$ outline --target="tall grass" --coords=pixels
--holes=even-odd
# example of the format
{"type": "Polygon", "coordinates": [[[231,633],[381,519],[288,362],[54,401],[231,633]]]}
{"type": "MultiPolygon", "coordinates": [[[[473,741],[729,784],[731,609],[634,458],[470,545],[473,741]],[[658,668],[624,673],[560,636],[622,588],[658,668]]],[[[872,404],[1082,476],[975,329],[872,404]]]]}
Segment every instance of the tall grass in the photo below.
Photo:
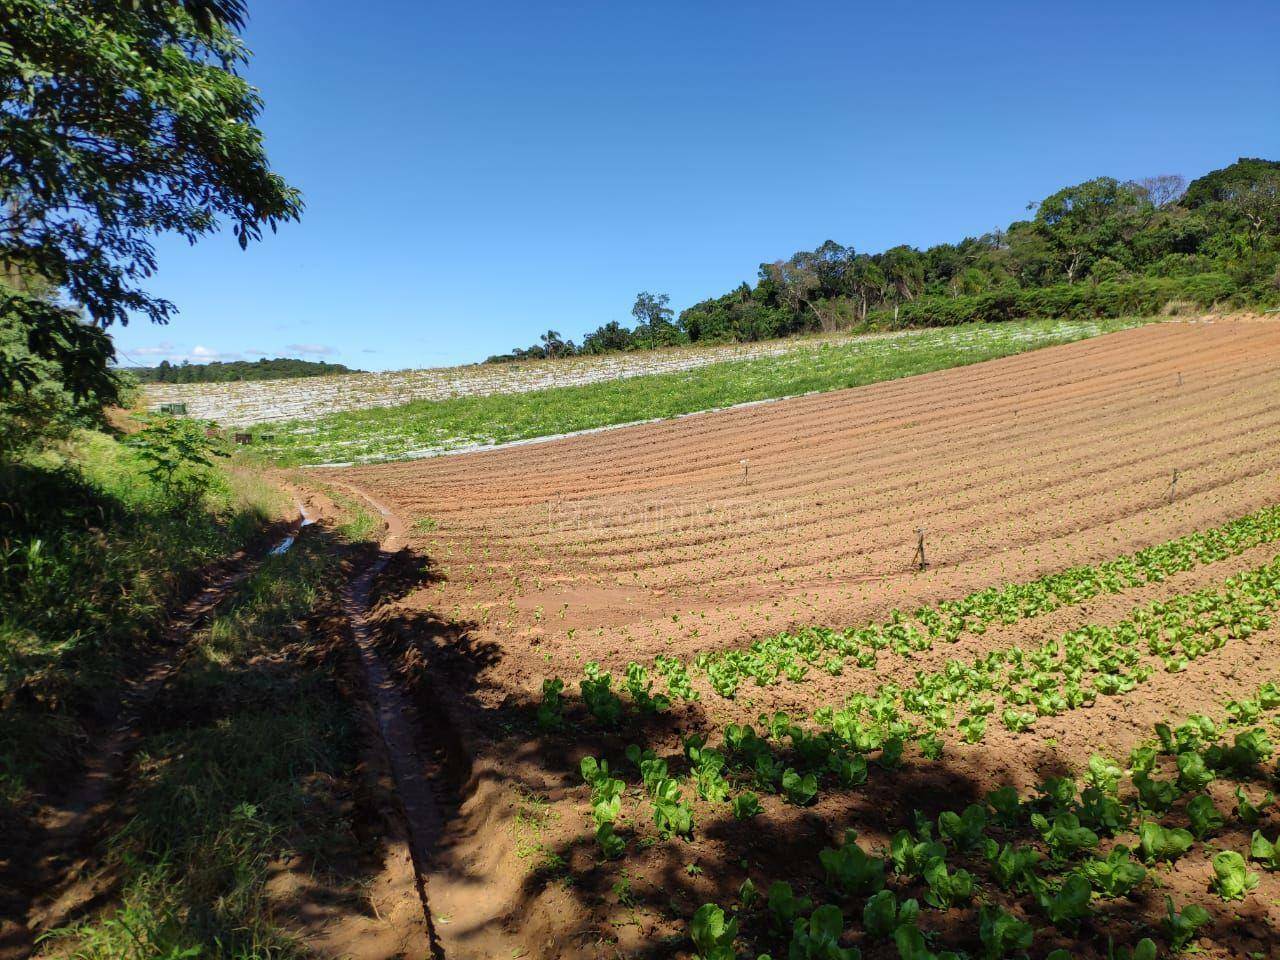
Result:
{"type": "Polygon", "coordinates": [[[155,633],[167,607],[203,566],[243,546],[280,507],[278,493],[248,476],[218,471],[202,499],[180,499],[149,479],[130,448],[101,433],[83,432],[57,451],[16,462],[0,463],[0,801],[17,802],[31,789],[45,787],[72,762],[72,743],[80,718],[108,702],[131,655],[155,633]]]}

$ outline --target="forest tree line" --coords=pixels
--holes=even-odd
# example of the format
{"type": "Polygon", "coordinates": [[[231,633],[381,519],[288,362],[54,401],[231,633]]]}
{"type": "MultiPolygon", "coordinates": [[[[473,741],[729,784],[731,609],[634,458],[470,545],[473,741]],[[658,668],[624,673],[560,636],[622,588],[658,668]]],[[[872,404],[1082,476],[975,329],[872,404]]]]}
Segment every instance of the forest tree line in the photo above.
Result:
{"type": "Polygon", "coordinates": [[[341,364],[282,357],[268,359],[263,357],[255,361],[214,361],[207,363],[193,363],[185,362],[174,364],[167,360],[154,367],[126,367],[121,369],[141,383],[210,383],[286,379],[361,372],[341,364]]]}
{"type": "Polygon", "coordinates": [[[1163,175],[1130,182],[1104,176],[1065,188],[1028,207],[1031,217],[983,235],[921,249],[902,244],[878,253],[865,253],[830,240],[811,250],[760,266],[756,280],[672,315],[666,295],[640,294],[633,309],[634,327],[612,322],[588,334],[579,345],[550,330],[533,346],[490,358],[490,362],[634,350],[693,342],[755,341],[809,332],[937,325],[1041,317],[1073,318],[1153,314],[1174,305],[1270,305],[1280,302],[1280,161],[1243,158],[1188,183],[1179,175],[1163,175]]]}

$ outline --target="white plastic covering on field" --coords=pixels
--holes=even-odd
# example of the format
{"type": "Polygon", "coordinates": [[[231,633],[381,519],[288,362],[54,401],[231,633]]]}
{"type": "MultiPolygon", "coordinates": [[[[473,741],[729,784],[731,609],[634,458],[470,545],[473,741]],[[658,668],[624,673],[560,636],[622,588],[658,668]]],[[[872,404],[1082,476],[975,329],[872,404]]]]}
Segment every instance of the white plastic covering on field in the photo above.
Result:
{"type": "MultiPolygon", "coordinates": [[[[764,343],[695,347],[550,360],[247,382],[198,384],[147,384],[143,390],[146,408],[153,410],[166,403],[186,403],[188,415],[235,427],[315,418],[329,413],[375,407],[393,407],[418,399],[431,400],[525,392],[558,387],[574,386],[652,374],[678,372],[721,362],[779,356],[869,338],[865,335],[771,341],[764,343]]],[[[903,331],[875,337],[897,337],[909,332],[903,331]]]]}

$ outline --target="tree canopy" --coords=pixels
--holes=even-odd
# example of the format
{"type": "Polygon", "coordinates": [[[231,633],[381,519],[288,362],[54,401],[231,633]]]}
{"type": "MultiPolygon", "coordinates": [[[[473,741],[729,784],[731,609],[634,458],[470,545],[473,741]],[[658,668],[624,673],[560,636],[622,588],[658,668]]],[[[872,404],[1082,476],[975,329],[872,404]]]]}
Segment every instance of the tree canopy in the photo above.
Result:
{"type": "Polygon", "coordinates": [[[242,247],[302,212],[301,196],[270,168],[256,123],[263,101],[238,72],[249,56],[235,30],[244,20],[242,0],[0,0],[0,140],[4,145],[0,168],[0,316],[25,334],[23,351],[0,346],[0,399],[33,385],[39,376],[36,360],[50,361],[74,396],[108,402],[118,390],[110,365],[114,352],[105,329],[137,315],[162,324],[174,313],[174,305],[147,292],[143,284],[157,267],[152,238],[170,232],[192,241],[229,224],[242,247]]]}
{"type": "MultiPolygon", "coordinates": [[[[753,340],[878,323],[932,324],[1026,316],[1100,315],[1158,310],[1175,299],[1204,304],[1222,300],[1253,304],[1280,303],[1280,162],[1245,158],[1190,182],[1175,174],[1163,174],[1129,182],[1103,176],[1064,188],[1029,206],[1032,216],[988,233],[923,249],[901,244],[877,253],[861,252],[831,240],[785,259],[761,264],[755,281],[689,307],[673,322],[665,316],[660,339],[650,336],[649,293],[637,298],[634,329],[612,321],[586,336],[580,348],[565,340],[556,355],[638,349],[675,342],[753,340]]],[[[535,346],[490,359],[549,356],[535,346]]]]}

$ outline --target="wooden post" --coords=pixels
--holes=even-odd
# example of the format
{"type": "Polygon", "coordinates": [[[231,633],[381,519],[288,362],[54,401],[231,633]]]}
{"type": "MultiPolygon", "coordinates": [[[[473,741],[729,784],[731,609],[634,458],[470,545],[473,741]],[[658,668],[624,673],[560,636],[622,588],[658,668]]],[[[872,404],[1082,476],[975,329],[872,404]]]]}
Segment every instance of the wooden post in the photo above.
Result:
{"type": "Polygon", "coordinates": [[[1169,488],[1168,499],[1173,500],[1176,496],[1176,485],[1178,480],[1179,472],[1175,467],[1172,473],[1171,483],[1169,488]]]}
{"type": "Polygon", "coordinates": [[[1183,387],[1183,374],[1179,370],[1177,383],[1178,387],[1183,387]]]}
{"type": "Polygon", "coordinates": [[[916,528],[917,540],[916,552],[913,560],[918,570],[923,571],[927,566],[927,562],[925,554],[925,531],[923,527],[916,528]]]}

